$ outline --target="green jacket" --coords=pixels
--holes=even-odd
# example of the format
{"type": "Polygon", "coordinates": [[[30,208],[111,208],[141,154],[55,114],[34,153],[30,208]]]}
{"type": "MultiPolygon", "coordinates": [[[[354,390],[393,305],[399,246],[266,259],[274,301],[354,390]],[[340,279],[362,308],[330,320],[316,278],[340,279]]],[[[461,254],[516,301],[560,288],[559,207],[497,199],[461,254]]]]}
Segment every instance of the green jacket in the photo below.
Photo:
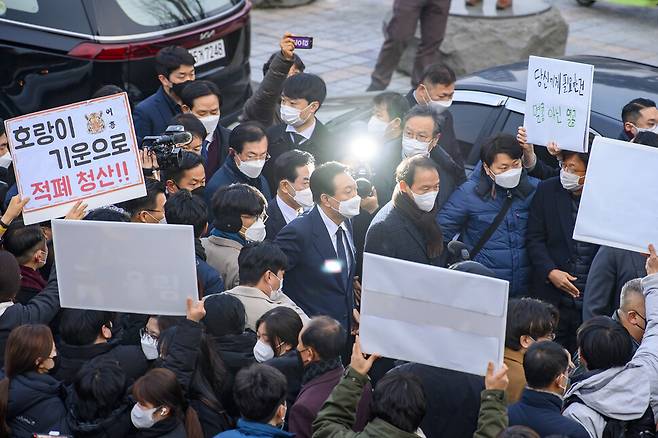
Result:
{"type": "Polygon", "coordinates": [[[505,392],[500,390],[484,390],[481,394],[481,402],[478,420],[478,427],[472,438],[494,438],[498,436],[500,432],[504,430],[508,425],[507,406],[505,398],[505,392]]]}
{"type": "Polygon", "coordinates": [[[352,427],[356,420],[356,411],[364,386],[368,381],[368,377],[360,374],[348,367],[348,372],[334,389],[313,423],[313,438],[365,438],[369,437],[378,438],[384,437],[391,438],[418,438],[418,436],[401,430],[381,419],[377,418],[368,423],[362,432],[353,432],[352,427]]]}

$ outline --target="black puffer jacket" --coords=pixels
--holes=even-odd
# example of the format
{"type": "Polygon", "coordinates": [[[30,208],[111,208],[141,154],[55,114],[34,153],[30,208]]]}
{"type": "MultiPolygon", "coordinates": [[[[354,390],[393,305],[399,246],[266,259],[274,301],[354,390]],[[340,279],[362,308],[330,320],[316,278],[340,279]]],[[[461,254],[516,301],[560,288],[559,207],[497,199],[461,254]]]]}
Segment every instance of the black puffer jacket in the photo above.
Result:
{"type": "Polygon", "coordinates": [[[66,392],[61,382],[47,374],[40,374],[36,372],[27,372],[11,379],[9,385],[7,416],[7,422],[12,431],[11,436],[15,438],[31,438],[35,433],[42,434],[47,434],[51,431],[57,431],[61,434],[69,434],[70,432],[66,417],[67,411],[65,402],[66,392]]]}
{"type": "Polygon", "coordinates": [[[118,407],[107,417],[90,421],[81,421],[77,419],[72,409],[69,407],[69,426],[71,431],[76,438],[104,438],[125,437],[134,436],[136,432],[131,420],[130,414],[134,404],[127,397],[124,402],[118,407]]]}
{"type": "Polygon", "coordinates": [[[220,337],[211,337],[212,346],[222,359],[227,368],[233,377],[241,369],[255,363],[255,359],[253,353],[253,348],[256,343],[256,334],[250,331],[246,331],[239,335],[227,335],[220,337]]]}

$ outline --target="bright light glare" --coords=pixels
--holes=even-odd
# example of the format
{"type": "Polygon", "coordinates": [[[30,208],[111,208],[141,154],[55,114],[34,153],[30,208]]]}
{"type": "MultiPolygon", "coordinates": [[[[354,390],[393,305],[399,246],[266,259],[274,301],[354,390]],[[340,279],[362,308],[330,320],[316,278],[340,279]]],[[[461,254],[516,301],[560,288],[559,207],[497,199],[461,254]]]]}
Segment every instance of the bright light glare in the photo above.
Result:
{"type": "Polygon", "coordinates": [[[377,148],[377,142],[370,136],[361,134],[351,138],[348,145],[351,155],[357,159],[363,162],[367,162],[371,160],[374,156],[377,148]]]}

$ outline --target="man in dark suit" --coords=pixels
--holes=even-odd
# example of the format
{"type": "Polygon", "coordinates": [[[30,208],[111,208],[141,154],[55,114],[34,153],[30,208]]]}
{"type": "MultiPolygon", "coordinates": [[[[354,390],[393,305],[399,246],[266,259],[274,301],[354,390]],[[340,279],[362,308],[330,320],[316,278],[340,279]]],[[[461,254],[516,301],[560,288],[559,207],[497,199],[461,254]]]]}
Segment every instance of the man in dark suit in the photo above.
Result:
{"type": "Polygon", "coordinates": [[[145,99],[136,106],[133,112],[133,120],[138,142],[141,144],[143,137],[163,134],[170,120],[177,114],[181,113],[181,98],[182,90],[188,82],[195,80],[194,58],[186,49],[176,46],[169,46],[162,49],[157,53],[155,61],[157,77],[162,86],[154,94],[145,99]]]}
{"type": "MultiPolygon", "coordinates": [[[[231,133],[229,139],[229,157],[206,185],[205,196],[206,202],[210,207],[213,196],[219,188],[236,183],[241,183],[249,185],[259,190],[267,200],[272,198],[267,182],[261,173],[264,165],[269,158],[268,151],[268,141],[263,127],[256,122],[246,122],[237,126],[231,133]]],[[[209,223],[213,223],[213,218],[209,217],[209,223]]]]}
{"type": "Polygon", "coordinates": [[[623,131],[619,135],[618,139],[625,141],[629,141],[636,137],[641,132],[652,132],[658,134],[658,109],[655,102],[649,99],[643,98],[635,98],[623,107],[622,112],[623,131]]]}
{"type": "Polygon", "coordinates": [[[265,166],[264,173],[269,183],[272,192],[276,191],[276,183],[273,171],[273,161],[286,151],[297,149],[311,153],[318,164],[342,158],[342,152],[329,145],[327,128],[314,116],[326,98],[326,85],[320,77],[312,74],[300,73],[286,79],[283,85],[280,113],[282,123],[275,125],[268,129],[268,135],[270,147],[270,154],[273,160],[265,166]]]}
{"type": "Polygon", "coordinates": [[[269,202],[267,210],[268,220],[266,224],[267,240],[274,240],[281,229],[290,222],[302,214],[305,209],[310,209],[313,205],[313,197],[310,187],[310,177],[315,167],[313,156],[307,152],[296,150],[291,150],[278,157],[274,165],[274,172],[277,183],[277,195],[269,202]]]}
{"type": "Polygon", "coordinates": [[[526,242],[527,251],[533,267],[532,282],[533,296],[554,305],[558,308],[560,316],[555,339],[572,353],[576,350],[576,332],[582,321],[583,294],[592,262],[599,246],[583,242],[577,241],[572,238],[587,168],[588,154],[563,151],[563,163],[560,176],[541,181],[530,206],[526,242]]]}
{"type": "Polygon", "coordinates": [[[440,164],[442,160],[450,164],[450,170],[458,186],[465,181],[464,162],[460,147],[455,134],[453,117],[449,110],[453,100],[455,89],[456,75],[451,68],[443,64],[433,64],[426,69],[418,86],[407,93],[406,98],[410,108],[419,105],[431,108],[436,114],[440,115],[439,120],[441,136],[436,148],[432,152],[430,157],[440,164]]]}
{"type": "MultiPolygon", "coordinates": [[[[289,417],[289,431],[299,438],[312,438],[312,424],[321,408],[344,374],[344,370],[340,356],[344,349],[347,337],[344,328],[335,320],[326,316],[320,316],[310,320],[300,333],[297,348],[304,366],[304,374],[302,380],[302,386],[296,401],[290,408],[289,417]]],[[[362,431],[369,419],[372,387],[368,384],[362,390],[360,399],[355,415],[356,419],[353,429],[357,431],[362,431]]]]}
{"type": "Polygon", "coordinates": [[[291,222],[280,231],[275,241],[281,248],[288,258],[288,266],[284,283],[284,292],[310,316],[328,315],[340,322],[346,329],[350,328],[354,305],[353,282],[355,267],[354,247],[350,219],[358,214],[361,199],[358,195],[355,181],[347,172],[347,167],[337,162],[329,162],[317,168],[310,177],[310,186],[316,206],[308,213],[291,222]]]}

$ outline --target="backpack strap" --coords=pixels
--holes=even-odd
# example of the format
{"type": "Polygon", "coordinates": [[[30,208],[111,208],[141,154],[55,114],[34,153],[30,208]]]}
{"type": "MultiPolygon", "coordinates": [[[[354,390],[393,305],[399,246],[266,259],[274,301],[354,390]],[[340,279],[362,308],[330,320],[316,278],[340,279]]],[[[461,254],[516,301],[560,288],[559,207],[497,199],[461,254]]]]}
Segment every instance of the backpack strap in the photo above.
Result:
{"type": "Polygon", "coordinates": [[[477,243],[473,248],[470,254],[471,260],[474,260],[476,256],[491,237],[496,230],[500,225],[502,221],[512,205],[513,199],[512,193],[508,190],[507,196],[500,210],[496,216],[493,221],[484,232],[477,243]]]}

